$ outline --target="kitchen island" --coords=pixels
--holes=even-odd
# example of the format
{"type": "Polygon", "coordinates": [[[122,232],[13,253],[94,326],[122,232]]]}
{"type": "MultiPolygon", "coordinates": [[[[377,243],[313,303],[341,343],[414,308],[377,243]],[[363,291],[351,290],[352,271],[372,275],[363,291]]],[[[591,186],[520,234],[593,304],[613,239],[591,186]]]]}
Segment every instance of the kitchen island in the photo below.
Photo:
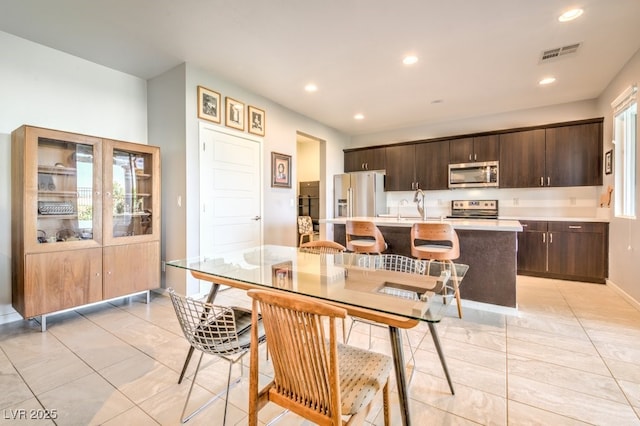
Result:
{"type": "MultiPolygon", "coordinates": [[[[516,308],[517,241],[517,233],[522,231],[522,225],[516,220],[466,219],[439,219],[433,218],[425,222],[448,222],[452,224],[458,235],[460,242],[460,258],[456,261],[470,266],[460,291],[462,299],[512,308],[516,308]]],[[[420,218],[374,217],[355,217],[350,220],[365,220],[374,222],[382,233],[388,245],[386,253],[400,254],[411,257],[410,232],[412,225],[417,222],[424,222],[420,218]]],[[[333,225],[335,241],[346,245],[345,226],[347,218],[321,219],[321,222],[333,225]]]]}

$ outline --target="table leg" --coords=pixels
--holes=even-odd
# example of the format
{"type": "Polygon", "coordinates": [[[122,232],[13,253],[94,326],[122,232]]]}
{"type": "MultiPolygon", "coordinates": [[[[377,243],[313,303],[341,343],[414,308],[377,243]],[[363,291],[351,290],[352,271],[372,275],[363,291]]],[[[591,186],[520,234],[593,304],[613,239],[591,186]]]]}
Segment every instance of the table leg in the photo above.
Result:
{"type": "Polygon", "coordinates": [[[429,329],[442,366],[452,394],[454,395],[455,393],[446,362],[440,343],[438,335],[434,323],[428,322],[429,329]]]}
{"type": "MultiPolygon", "coordinates": [[[[190,346],[181,372],[179,377],[178,384],[180,384],[183,379],[189,364],[194,351],[193,346],[190,346]]],[[[206,300],[207,303],[212,303],[219,289],[220,284],[216,283],[212,283],[212,286],[206,300]]]]}
{"type": "Polygon", "coordinates": [[[402,422],[403,426],[408,426],[412,423],[410,421],[409,404],[407,382],[405,374],[405,366],[403,352],[401,333],[397,327],[389,326],[389,331],[395,369],[397,385],[402,422]]]}

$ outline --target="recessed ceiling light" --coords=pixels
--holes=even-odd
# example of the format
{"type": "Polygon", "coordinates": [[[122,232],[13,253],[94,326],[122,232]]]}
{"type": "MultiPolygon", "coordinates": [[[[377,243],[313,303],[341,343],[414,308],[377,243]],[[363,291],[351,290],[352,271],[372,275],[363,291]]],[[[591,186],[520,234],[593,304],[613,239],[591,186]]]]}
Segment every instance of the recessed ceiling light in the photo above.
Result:
{"type": "Polygon", "coordinates": [[[571,21],[579,17],[583,14],[583,10],[578,8],[574,9],[572,9],[565,12],[563,14],[559,16],[558,20],[561,22],[566,22],[571,21]]]}
{"type": "Polygon", "coordinates": [[[354,115],[354,119],[358,120],[362,120],[364,119],[364,115],[362,113],[358,113],[354,115]]]}
{"type": "Polygon", "coordinates": [[[547,85],[552,83],[556,81],[556,78],[554,77],[546,77],[539,81],[539,85],[547,85]]]}
{"type": "Polygon", "coordinates": [[[310,83],[306,85],[304,89],[308,92],[316,92],[318,89],[317,85],[313,83],[310,83]]]}
{"type": "Polygon", "coordinates": [[[417,57],[412,55],[409,55],[403,58],[403,64],[408,65],[412,65],[418,62],[418,58],[417,57]]]}

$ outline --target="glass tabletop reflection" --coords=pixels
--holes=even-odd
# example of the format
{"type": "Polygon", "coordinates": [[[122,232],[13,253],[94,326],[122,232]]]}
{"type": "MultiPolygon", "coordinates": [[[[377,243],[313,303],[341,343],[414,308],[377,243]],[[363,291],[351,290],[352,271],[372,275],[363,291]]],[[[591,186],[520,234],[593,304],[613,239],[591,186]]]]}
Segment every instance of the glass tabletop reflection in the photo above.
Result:
{"type": "MultiPolygon", "coordinates": [[[[216,277],[225,283],[230,280],[242,287],[268,287],[374,311],[423,321],[440,322],[453,298],[453,277],[448,264],[413,260],[416,264],[411,272],[400,272],[389,267],[390,255],[372,255],[351,253],[321,254],[304,252],[295,247],[271,245],[257,247],[215,255],[168,261],[167,265],[206,275],[208,280],[216,283],[216,277]]],[[[466,264],[454,264],[459,286],[468,268],[466,264]]]]}

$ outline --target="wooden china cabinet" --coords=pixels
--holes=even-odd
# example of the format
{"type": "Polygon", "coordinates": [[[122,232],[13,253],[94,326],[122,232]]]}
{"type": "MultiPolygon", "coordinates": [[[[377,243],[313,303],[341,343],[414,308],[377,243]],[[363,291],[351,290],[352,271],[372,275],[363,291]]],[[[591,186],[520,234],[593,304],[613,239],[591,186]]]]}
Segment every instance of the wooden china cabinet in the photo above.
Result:
{"type": "Polygon", "coordinates": [[[157,147],[23,125],[12,133],[12,304],[25,319],[42,315],[42,328],[46,329],[46,315],[70,308],[145,291],[159,287],[160,281],[160,153],[157,147]]]}

